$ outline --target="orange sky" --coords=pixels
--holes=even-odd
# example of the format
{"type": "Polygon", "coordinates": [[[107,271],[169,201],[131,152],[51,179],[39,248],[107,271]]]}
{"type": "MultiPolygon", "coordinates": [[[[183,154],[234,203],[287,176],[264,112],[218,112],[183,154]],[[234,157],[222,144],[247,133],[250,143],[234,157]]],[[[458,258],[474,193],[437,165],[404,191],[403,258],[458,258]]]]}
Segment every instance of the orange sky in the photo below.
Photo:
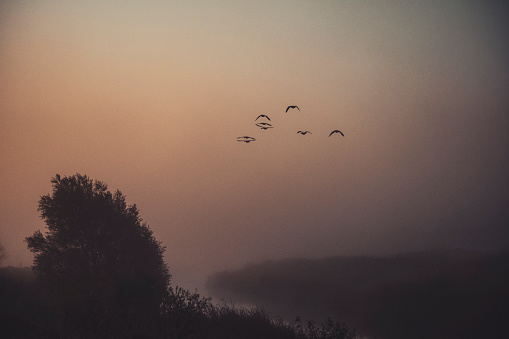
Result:
{"type": "Polygon", "coordinates": [[[208,1],[145,1],[133,6],[121,1],[90,1],[83,4],[55,1],[5,1],[0,6],[0,147],[2,190],[0,197],[0,241],[8,252],[4,265],[30,264],[32,257],[22,240],[44,226],[37,214],[37,199],[51,190],[51,176],[84,173],[122,191],[167,248],[167,259],[175,281],[191,286],[213,271],[261,260],[294,256],[323,256],[341,254],[385,253],[443,247],[507,248],[509,144],[508,122],[509,102],[509,51],[506,36],[506,7],[481,5],[474,2],[435,1],[418,3],[399,1],[272,1],[250,2],[208,1]],[[258,114],[268,114],[276,128],[263,131],[253,125],[258,114]],[[257,141],[247,144],[236,142],[237,136],[255,136],[257,141]],[[346,136],[326,137],[334,128],[342,130],[346,136]],[[301,111],[283,112],[291,104],[299,105],[301,111]],[[302,137],[295,132],[304,128],[314,133],[302,137]]]}

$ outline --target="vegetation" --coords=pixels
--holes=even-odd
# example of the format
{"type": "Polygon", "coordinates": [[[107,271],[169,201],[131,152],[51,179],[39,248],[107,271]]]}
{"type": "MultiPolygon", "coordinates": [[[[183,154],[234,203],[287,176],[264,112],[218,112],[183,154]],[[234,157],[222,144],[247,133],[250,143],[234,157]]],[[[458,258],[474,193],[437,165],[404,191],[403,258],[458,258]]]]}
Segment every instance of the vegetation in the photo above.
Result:
{"type": "Polygon", "coordinates": [[[52,179],[53,193],[40,197],[39,210],[48,230],[44,233],[38,231],[26,239],[28,247],[34,254],[34,269],[8,267],[0,269],[0,336],[8,338],[180,338],[196,339],[227,338],[308,339],[353,338],[355,334],[342,324],[329,321],[321,327],[310,321],[305,327],[299,322],[289,323],[273,317],[260,308],[249,309],[226,305],[214,305],[209,299],[170,284],[170,275],[162,257],[164,249],[155,239],[148,225],[143,222],[135,205],[128,206],[121,192],[110,193],[104,183],[78,174],[68,177],[57,176],[52,179]]]}
{"type": "MultiPolygon", "coordinates": [[[[233,300],[263,306],[249,309],[225,304],[214,305],[210,299],[170,284],[170,274],[163,260],[164,247],[155,239],[148,225],[143,223],[136,205],[128,205],[120,190],[111,194],[104,183],[78,174],[68,177],[52,178],[53,192],[40,198],[39,210],[47,228],[45,233],[38,231],[26,239],[28,247],[34,254],[34,269],[7,267],[0,269],[0,336],[8,338],[177,338],[197,339],[227,338],[322,339],[353,339],[358,335],[341,322],[333,321],[331,317],[344,320],[362,330],[363,334],[384,338],[502,338],[509,332],[508,317],[509,253],[483,254],[460,251],[432,252],[383,258],[365,257],[343,257],[315,260],[296,259],[252,265],[235,272],[220,272],[210,278],[208,285],[211,292],[233,300]],[[287,318],[277,318],[266,312],[266,308],[287,318]],[[289,321],[297,312],[304,320],[289,321]],[[319,324],[309,319],[328,319],[319,324]]],[[[5,250],[0,244],[0,261],[5,257],[5,250]]]]}
{"type": "Polygon", "coordinates": [[[387,257],[339,257],[319,259],[292,259],[277,261],[269,261],[255,265],[250,265],[240,270],[220,272],[209,278],[208,289],[213,296],[235,300],[240,303],[255,304],[289,319],[297,313],[304,319],[322,319],[328,316],[343,320],[364,335],[388,338],[505,338],[509,332],[509,292],[507,288],[509,284],[509,253],[480,253],[453,250],[415,253],[387,257]]]}
{"type": "Polygon", "coordinates": [[[52,179],[53,193],[41,197],[38,210],[47,226],[47,232],[43,235],[39,230],[26,239],[29,249],[35,254],[34,269],[41,284],[45,286],[50,296],[60,335],[64,337],[80,336],[87,337],[99,332],[106,337],[130,335],[152,325],[153,319],[158,315],[160,305],[164,298],[169,284],[170,275],[163,259],[164,248],[155,240],[149,227],[144,224],[135,205],[127,206],[124,195],[118,190],[112,194],[103,182],[90,180],[87,176],[78,174],[70,177],[57,176],[52,179]]]}
{"type": "Polygon", "coordinates": [[[310,321],[304,325],[300,320],[294,323],[289,323],[274,317],[260,308],[241,308],[225,304],[214,305],[210,298],[205,298],[179,287],[170,287],[161,308],[160,314],[154,318],[152,324],[129,334],[124,334],[128,324],[123,324],[124,335],[120,336],[111,333],[89,332],[85,335],[80,331],[68,336],[61,333],[61,329],[57,321],[50,298],[44,294],[45,290],[30,268],[5,267],[0,269],[0,333],[3,338],[113,338],[117,337],[126,338],[211,339],[217,338],[226,339],[260,338],[275,339],[355,339],[355,332],[349,330],[344,324],[330,320],[320,325],[310,321]]]}

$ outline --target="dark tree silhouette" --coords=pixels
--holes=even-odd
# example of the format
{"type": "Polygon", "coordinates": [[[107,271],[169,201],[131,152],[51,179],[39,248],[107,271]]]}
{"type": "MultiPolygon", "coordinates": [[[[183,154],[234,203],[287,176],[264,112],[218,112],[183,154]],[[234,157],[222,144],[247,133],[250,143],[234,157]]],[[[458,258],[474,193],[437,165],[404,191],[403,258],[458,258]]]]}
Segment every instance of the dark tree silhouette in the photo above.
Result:
{"type": "Polygon", "coordinates": [[[109,192],[106,184],[91,179],[84,175],[77,174],[69,177],[57,176],[51,180],[54,192],[41,197],[38,209],[47,227],[45,234],[38,231],[26,239],[29,248],[34,254],[34,270],[41,282],[47,287],[59,324],[59,329],[62,337],[130,337],[145,330],[158,315],[169,285],[170,275],[163,258],[164,247],[156,241],[149,226],[142,222],[136,205],[127,205],[123,194],[118,190],[114,193],[109,192]]]}

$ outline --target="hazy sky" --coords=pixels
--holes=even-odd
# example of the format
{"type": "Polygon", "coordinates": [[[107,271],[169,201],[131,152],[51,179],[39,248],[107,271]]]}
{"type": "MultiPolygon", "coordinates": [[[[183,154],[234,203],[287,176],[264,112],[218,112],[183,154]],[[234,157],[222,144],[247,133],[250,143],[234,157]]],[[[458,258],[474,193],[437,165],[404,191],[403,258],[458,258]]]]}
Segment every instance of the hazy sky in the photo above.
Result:
{"type": "Polygon", "coordinates": [[[2,188],[0,195],[0,240],[9,255],[3,264],[30,265],[33,257],[22,240],[44,226],[36,209],[40,196],[50,192],[52,176],[80,173],[107,183],[112,191],[118,188],[136,205],[156,236],[167,248],[166,257],[175,281],[193,289],[195,282],[215,270],[238,267],[249,262],[287,257],[317,257],[344,254],[378,254],[451,247],[492,249],[509,248],[509,64],[508,13],[502,2],[462,1],[149,1],[10,1],[0,2],[0,152],[2,188]],[[253,124],[260,113],[271,117],[274,128],[262,131],[253,124]],[[235,141],[243,134],[258,139],[248,144],[235,141]],[[298,105],[302,111],[285,111],[287,105],[298,105]],[[334,128],[346,134],[327,137],[334,128]],[[313,132],[303,137],[295,132],[300,129],[313,132]]]}

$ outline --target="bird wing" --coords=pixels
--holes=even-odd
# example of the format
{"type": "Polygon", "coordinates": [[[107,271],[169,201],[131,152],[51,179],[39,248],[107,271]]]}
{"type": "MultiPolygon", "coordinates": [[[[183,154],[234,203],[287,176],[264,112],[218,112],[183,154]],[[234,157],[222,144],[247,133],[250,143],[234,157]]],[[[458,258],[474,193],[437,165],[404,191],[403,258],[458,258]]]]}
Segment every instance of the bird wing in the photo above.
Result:
{"type": "Polygon", "coordinates": [[[332,134],[336,133],[340,133],[343,137],[344,135],[341,131],[337,130],[335,130],[331,132],[329,136],[329,138],[332,134]]]}
{"type": "Polygon", "coordinates": [[[291,107],[292,106],[288,106],[285,112],[289,112],[288,111],[291,107]]]}
{"type": "Polygon", "coordinates": [[[296,108],[300,111],[299,107],[297,106],[293,106],[296,108]]]}

